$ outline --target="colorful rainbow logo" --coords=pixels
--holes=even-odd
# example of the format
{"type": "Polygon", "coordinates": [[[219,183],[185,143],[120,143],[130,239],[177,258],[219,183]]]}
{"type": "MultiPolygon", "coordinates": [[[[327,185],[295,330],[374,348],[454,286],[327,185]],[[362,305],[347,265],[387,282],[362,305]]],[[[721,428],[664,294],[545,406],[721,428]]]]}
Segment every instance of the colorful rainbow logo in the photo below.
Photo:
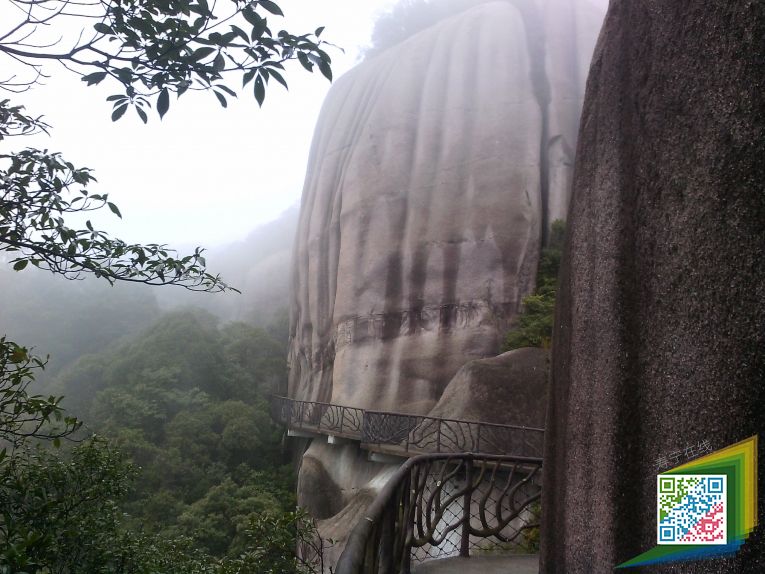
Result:
{"type": "MultiPolygon", "coordinates": [[[[757,451],[758,437],[754,436],[750,438],[662,473],[657,476],[659,498],[671,480],[687,480],[690,475],[704,475],[706,481],[711,474],[713,480],[721,479],[721,485],[726,484],[725,493],[724,513],[716,514],[724,517],[725,544],[693,544],[686,541],[680,544],[660,544],[648,551],[617,566],[617,568],[626,568],[666,562],[703,559],[722,556],[737,552],[757,524],[757,451]]],[[[662,538],[661,521],[668,513],[660,505],[657,511],[659,542],[662,538]]],[[[708,514],[701,522],[708,519],[713,514],[708,514]]],[[[692,528],[704,527],[700,523],[692,528]]]]}

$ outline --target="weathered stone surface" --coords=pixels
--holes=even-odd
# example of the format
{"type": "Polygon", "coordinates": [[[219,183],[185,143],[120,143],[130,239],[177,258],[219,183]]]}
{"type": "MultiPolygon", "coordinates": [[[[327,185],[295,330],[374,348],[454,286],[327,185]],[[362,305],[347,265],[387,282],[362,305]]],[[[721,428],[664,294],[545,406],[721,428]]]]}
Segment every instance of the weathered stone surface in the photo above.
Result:
{"type": "Polygon", "coordinates": [[[315,439],[303,456],[298,481],[298,502],[301,507],[309,509],[317,509],[316,518],[325,518],[339,512],[358,491],[391,471],[391,465],[372,463],[367,460],[368,453],[357,448],[355,444],[337,446],[315,439]]]}
{"type": "MultiPolygon", "coordinates": [[[[566,211],[584,78],[602,13],[582,0],[489,2],[442,22],[357,67],[336,82],[326,100],[316,131],[304,189],[293,262],[289,393],[291,397],[370,409],[426,414],[437,404],[450,380],[467,361],[493,356],[523,297],[533,289],[539,252],[547,225],[566,211]]],[[[315,440],[304,456],[298,487],[299,502],[320,518],[319,532],[340,541],[331,552],[336,556],[363,509],[394,467],[370,464],[357,446],[332,447],[315,440]]],[[[493,405],[482,415],[478,398],[462,414],[509,420],[493,405]]],[[[435,412],[457,412],[458,406],[442,401],[435,412]]],[[[490,392],[471,382],[476,393],[490,392]]]]}
{"type": "Polygon", "coordinates": [[[427,416],[440,418],[481,421],[499,424],[518,425],[543,428],[546,414],[546,396],[548,373],[548,351],[536,348],[523,348],[504,353],[495,357],[471,361],[461,368],[447,386],[439,401],[427,416]]]}
{"type": "Polygon", "coordinates": [[[437,24],[349,72],[332,87],[317,126],[304,191],[294,259],[290,393],[295,398],[321,400],[365,408],[425,413],[435,405],[449,380],[466,361],[496,354],[500,339],[524,295],[532,289],[540,245],[546,225],[565,211],[584,76],[602,14],[585,1],[553,0],[545,2],[489,2],[437,24]]]}
{"type": "MultiPolygon", "coordinates": [[[[655,481],[657,459],[707,439],[716,449],[765,431],[765,112],[765,10],[761,2],[737,1],[714,3],[698,0],[612,0],[592,67],[583,116],[554,342],[544,481],[541,572],[549,573],[611,573],[615,565],[656,546],[655,481]]],[[[765,573],[765,548],[761,526],[735,557],[638,570],[644,572],[709,573],[765,573]]],[[[759,496],[759,515],[762,523],[765,497],[759,496]]],[[[759,472],[759,492],[765,492],[764,473],[759,472]]]]}
{"type": "Polygon", "coordinates": [[[317,520],[318,532],[324,540],[333,540],[334,544],[328,546],[324,553],[328,564],[334,564],[343,550],[348,535],[363,511],[374,498],[398,466],[367,461],[368,453],[359,449],[357,444],[334,446],[314,439],[302,458],[298,479],[298,504],[317,520]]]}

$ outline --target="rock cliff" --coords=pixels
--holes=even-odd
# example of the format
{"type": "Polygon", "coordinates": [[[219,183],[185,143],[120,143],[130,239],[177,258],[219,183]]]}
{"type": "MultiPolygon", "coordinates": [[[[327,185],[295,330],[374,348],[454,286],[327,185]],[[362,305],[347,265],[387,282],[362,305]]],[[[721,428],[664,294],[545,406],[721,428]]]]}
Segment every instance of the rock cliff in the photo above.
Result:
{"type": "Polygon", "coordinates": [[[358,407],[424,413],[435,405],[449,380],[466,361],[495,354],[522,297],[533,289],[539,249],[549,222],[566,214],[580,108],[588,65],[602,13],[584,0],[486,2],[436,25],[357,67],[338,81],[329,94],[317,126],[305,184],[293,266],[290,366],[290,395],[300,399],[329,401],[358,407]]]}
{"type": "MultiPolygon", "coordinates": [[[[612,0],[594,57],[583,114],[554,339],[543,500],[542,573],[611,573],[616,565],[656,546],[656,460],[707,440],[715,450],[765,431],[765,162],[765,11],[761,2],[645,1],[612,0]]],[[[761,527],[734,558],[676,564],[659,571],[682,573],[752,573],[765,571],[765,546],[761,527]]],[[[759,496],[759,515],[762,523],[765,497],[759,496]]],[[[760,472],[759,492],[763,492],[765,474],[760,472]]]]}
{"type": "MultiPolygon", "coordinates": [[[[509,392],[491,392],[489,380],[475,380],[475,373],[488,373],[495,384],[520,385],[515,376],[523,372],[534,380],[522,402],[535,412],[522,414],[539,426],[544,399],[545,354],[534,352],[513,354],[522,364],[514,365],[511,357],[468,366],[445,394],[449,382],[467,362],[494,356],[522,298],[534,288],[539,253],[551,221],[563,217],[567,209],[579,115],[589,61],[603,12],[583,0],[488,1],[439,23],[367,61],[338,80],[327,97],[316,130],[304,188],[293,262],[289,396],[367,409],[426,414],[430,412],[507,423],[528,422],[507,420],[508,411],[497,407],[496,398],[509,392]],[[476,391],[472,401],[458,404],[469,389],[476,391]]],[[[340,542],[332,552],[341,550],[345,535],[395,466],[371,463],[356,445],[330,446],[316,438],[302,457],[297,500],[319,519],[319,532],[340,542]]]]}

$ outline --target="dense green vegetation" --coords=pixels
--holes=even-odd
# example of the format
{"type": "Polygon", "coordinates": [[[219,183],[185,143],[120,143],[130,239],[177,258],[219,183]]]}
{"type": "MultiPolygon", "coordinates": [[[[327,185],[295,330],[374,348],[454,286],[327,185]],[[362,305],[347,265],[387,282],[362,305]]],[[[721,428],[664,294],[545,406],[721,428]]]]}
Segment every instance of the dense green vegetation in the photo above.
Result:
{"type": "Polygon", "coordinates": [[[193,537],[163,535],[127,527],[119,502],[130,490],[136,471],[115,448],[97,438],[75,447],[67,457],[41,449],[25,449],[0,467],[0,492],[3,504],[2,534],[4,543],[0,548],[0,571],[4,574],[40,573],[125,574],[285,574],[312,571],[294,559],[294,547],[299,536],[312,536],[312,528],[303,515],[295,512],[264,513],[253,515],[243,524],[238,535],[241,540],[241,551],[233,555],[219,558],[204,550],[193,537]]]}
{"type": "Polygon", "coordinates": [[[50,386],[60,393],[71,394],[73,411],[88,421],[86,430],[107,438],[91,438],[63,452],[20,441],[13,450],[13,457],[0,456],[0,536],[9,543],[0,550],[0,572],[160,572],[251,573],[303,571],[293,552],[298,536],[312,537],[312,527],[303,515],[295,513],[293,470],[281,458],[281,432],[269,419],[266,396],[285,383],[285,346],[265,330],[240,323],[219,326],[216,318],[198,309],[167,314],[148,329],[97,354],[86,355],[62,372],[50,386]]]}
{"type": "Polygon", "coordinates": [[[290,470],[281,468],[280,445],[281,431],[270,422],[266,395],[283,385],[286,374],[286,349],[263,330],[239,323],[219,328],[214,317],[199,310],[171,313],[134,339],[99,354],[85,356],[62,374],[52,387],[56,393],[67,396],[71,410],[93,430],[112,439],[142,469],[126,507],[132,523],[148,531],[189,535],[203,549],[219,556],[242,550],[242,529],[252,515],[266,511],[281,512],[294,508],[290,470]]]}
{"type": "MultiPolygon", "coordinates": [[[[38,394],[33,381],[46,362],[5,336],[25,334],[0,331],[0,573],[204,573],[295,572],[299,568],[293,550],[300,533],[305,531],[303,518],[288,511],[292,506],[289,476],[279,465],[278,434],[268,420],[264,395],[283,378],[283,347],[266,333],[240,324],[219,329],[210,317],[180,313],[161,321],[129,343],[118,339],[154,314],[150,304],[134,315],[129,310],[136,306],[114,307],[128,312],[94,317],[91,330],[79,320],[75,326],[41,312],[23,291],[15,295],[4,290],[5,305],[18,304],[22,325],[50,335],[40,343],[63,364],[82,350],[99,353],[77,363],[48,386],[72,394],[72,408],[89,418],[89,428],[114,438],[111,443],[93,439],[65,452],[57,450],[62,440],[87,427],[66,414],[60,396],[38,394]]],[[[0,85],[9,98],[0,100],[0,143],[50,131],[50,125],[22,105],[23,94],[47,78],[48,64],[55,62],[87,83],[111,85],[112,121],[118,121],[131,108],[145,124],[153,108],[161,119],[186,91],[207,91],[224,107],[242,84],[262,106],[270,79],[286,87],[285,62],[296,59],[304,69],[332,78],[329,55],[323,50],[322,28],[300,36],[271,26],[283,10],[271,0],[210,4],[205,0],[122,2],[118,1],[10,0],[16,10],[0,23],[0,57],[9,68],[0,85]]],[[[87,218],[90,211],[108,210],[121,218],[120,210],[105,193],[92,193],[95,176],[90,168],[77,168],[58,153],[24,147],[0,153],[0,261],[18,271],[35,268],[74,280],[89,276],[114,284],[174,285],[205,292],[236,291],[207,269],[201,247],[186,255],[158,243],[128,243],[95,226],[87,218]]]]}
{"type": "Polygon", "coordinates": [[[548,244],[541,252],[537,275],[537,285],[534,293],[524,298],[522,302],[522,309],[513,328],[507,333],[502,352],[524,347],[536,347],[549,348],[552,337],[558,276],[565,237],[565,221],[557,220],[552,223],[548,244]]]}

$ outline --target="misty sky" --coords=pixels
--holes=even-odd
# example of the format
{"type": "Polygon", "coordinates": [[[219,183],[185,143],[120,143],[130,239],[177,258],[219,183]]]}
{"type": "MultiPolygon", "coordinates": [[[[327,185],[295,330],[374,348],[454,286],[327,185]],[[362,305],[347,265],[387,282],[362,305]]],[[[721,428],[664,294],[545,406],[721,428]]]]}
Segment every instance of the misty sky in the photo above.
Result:
{"type": "MultiPolygon", "coordinates": [[[[116,125],[110,121],[111,104],[104,99],[119,90],[106,84],[89,88],[75,76],[54,63],[46,69],[52,78],[31,92],[12,97],[12,101],[22,103],[32,115],[42,114],[53,127],[50,137],[22,138],[4,145],[5,150],[31,145],[60,152],[76,165],[94,168],[99,192],[107,192],[123,211],[123,222],[110,214],[94,219],[101,227],[128,241],[212,246],[241,239],[253,228],[277,217],[282,211],[299,201],[312,134],[329,82],[317,73],[311,76],[296,65],[288,70],[289,93],[277,84],[271,85],[263,109],[259,109],[249,90],[223,110],[212,93],[186,93],[177,106],[172,99],[170,111],[161,123],[154,112],[145,126],[131,109],[116,125]]],[[[360,49],[368,45],[375,17],[390,8],[396,0],[281,0],[286,19],[270,26],[296,33],[305,33],[326,25],[322,38],[344,47],[345,51],[331,50],[335,78],[357,63],[360,49]]]]}

